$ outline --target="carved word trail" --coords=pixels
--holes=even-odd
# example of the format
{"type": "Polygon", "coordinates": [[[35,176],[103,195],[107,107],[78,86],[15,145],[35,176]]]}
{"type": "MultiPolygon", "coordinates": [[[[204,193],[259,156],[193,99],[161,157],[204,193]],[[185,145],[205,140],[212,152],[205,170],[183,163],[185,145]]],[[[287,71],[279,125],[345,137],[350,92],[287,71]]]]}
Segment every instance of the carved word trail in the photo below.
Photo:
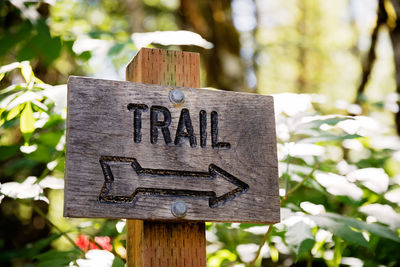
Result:
{"type": "MultiPolygon", "coordinates": [[[[161,131],[166,145],[172,145],[173,142],[176,146],[180,146],[185,138],[189,139],[190,146],[194,148],[197,146],[197,139],[192,125],[192,121],[188,109],[185,108],[181,110],[174,141],[172,141],[171,134],[169,128],[171,121],[171,113],[166,107],[154,105],[150,107],[150,143],[155,144],[158,142],[159,130],[161,131]]],[[[127,105],[128,110],[133,111],[133,119],[134,143],[140,143],[142,139],[142,135],[141,131],[142,125],[142,113],[148,111],[148,106],[144,104],[139,104],[131,103],[127,105]]],[[[230,149],[231,147],[230,143],[224,142],[218,142],[218,113],[215,111],[211,111],[211,146],[215,149],[230,149]]],[[[206,147],[207,141],[207,112],[202,109],[199,113],[199,127],[200,139],[199,143],[202,148],[206,147]]]]}

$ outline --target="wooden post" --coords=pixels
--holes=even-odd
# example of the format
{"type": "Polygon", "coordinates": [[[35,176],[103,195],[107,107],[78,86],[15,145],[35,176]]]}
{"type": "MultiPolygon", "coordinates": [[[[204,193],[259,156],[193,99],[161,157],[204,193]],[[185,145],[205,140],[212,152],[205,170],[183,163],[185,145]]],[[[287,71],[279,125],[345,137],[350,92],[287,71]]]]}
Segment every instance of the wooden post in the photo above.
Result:
{"type": "MultiPolygon", "coordinates": [[[[127,220],[127,267],[152,266],[178,266],[206,266],[206,253],[205,222],[193,223],[171,223],[136,220],[127,220]]],[[[142,48],[126,68],[126,80],[141,83],[189,87],[194,88],[200,88],[200,57],[198,53],[142,48]]]]}

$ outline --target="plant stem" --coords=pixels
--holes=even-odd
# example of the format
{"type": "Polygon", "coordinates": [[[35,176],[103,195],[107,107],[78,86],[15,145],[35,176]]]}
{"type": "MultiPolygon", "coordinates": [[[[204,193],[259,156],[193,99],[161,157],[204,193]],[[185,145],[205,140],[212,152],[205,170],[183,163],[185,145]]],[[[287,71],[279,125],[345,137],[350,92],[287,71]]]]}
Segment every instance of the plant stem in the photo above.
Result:
{"type": "Polygon", "coordinates": [[[252,267],[256,266],[255,265],[255,263],[259,256],[262,248],[267,240],[268,237],[273,228],[273,224],[269,224],[269,227],[260,244],[256,253],[256,255],[250,265],[252,267]]]}
{"type": "Polygon", "coordinates": [[[83,256],[85,252],[78,246],[75,243],[69,235],[63,231],[56,225],[48,219],[48,217],[33,203],[32,206],[35,211],[36,212],[52,227],[54,228],[70,242],[74,247],[80,251],[83,256]]]}
{"type": "MultiPolygon", "coordinates": [[[[286,193],[282,201],[281,202],[281,207],[283,204],[286,200],[288,196],[296,191],[310,179],[318,168],[318,164],[316,164],[310,174],[294,187],[289,191],[286,191],[286,193]]],[[[255,263],[259,256],[262,248],[264,245],[273,227],[273,224],[269,224],[269,227],[261,242],[259,246],[255,257],[249,266],[254,267],[255,263]]],[[[286,175],[288,175],[290,158],[288,158],[288,164],[287,168],[286,175]]],[[[286,184],[285,185],[287,190],[288,182],[288,180],[286,180],[286,184]]]]}
{"type": "Polygon", "coordinates": [[[286,197],[289,190],[289,181],[290,177],[289,172],[290,161],[291,157],[290,158],[290,153],[288,153],[287,160],[287,164],[286,171],[284,175],[285,175],[285,197],[286,197]]]}
{"type": "Polygon", "coordinates": [[[296,191],[303,185],[311,178],[312,178],[314,173],[318,168],[318,164],[316,164],[313,169],[308,176],[303,179],[300,183],[296,184],[296,186],[294,187],[286,193],[282,201],[281,202],[281,206],[287,200],[288,196],[292,194],[296,191]]]}

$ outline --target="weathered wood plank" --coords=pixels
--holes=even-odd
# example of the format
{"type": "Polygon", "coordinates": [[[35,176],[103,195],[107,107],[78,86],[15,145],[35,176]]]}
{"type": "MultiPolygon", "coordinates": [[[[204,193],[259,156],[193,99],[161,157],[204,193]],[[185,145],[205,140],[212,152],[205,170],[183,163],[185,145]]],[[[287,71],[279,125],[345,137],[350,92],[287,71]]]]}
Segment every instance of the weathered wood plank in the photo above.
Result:
{"type": "MultiPolygon", "coordinates": [[[[185,92],[185,103],[178,108],[171,103],[168,94],[172,87],[77,77],[70,77],[68,84],[68,117],[65,215],[72,217],[130,218],[152,220],[193,221],[219,221],[265,223],[279,221],[279,203],[275,127],[272,97],[214,90],[173,87],[185,92]],[[215,192],[217,197],[230,192],[237,192],[241,185],[223,177],[222,169],[249,186],[239,194],[233,193],[217,203],[216,207],[210,204],[210,195],[197,195],[173,196],[169,193],[163,194],[144,193],[126,202],[113,199],[106,201],[99,199],[101,189],[105,187],[105,177],[99,160],[103,157],[115,157],[107,159],[115,180],[107,196],[129,196],[138,188],[181,190],[185,192],[215,192]],[[159,128],[157,143],[151,143],[151,126],[150,121],[152,106],[160,106],[169,110],[171,118],[169,130],[172,142],[166,145],[162,132],[159,128]],[[178,123],[183,108],[189,112],[197,143],[196,147],[190,147],[189,138],[181,138],[182,144],[178,146],[174,144],[178,123]],[[128,109],[128,104],[145,104],[149,108],[141,114],[142,125],[141,130],[142,138],[140,143],[134,141],[134,111],[128,109]],[[218,112],[218,142],[230,143],[231,149],[219,149],[212,147],[211,112],[218,112]],[[186,216],[179,219],[171,214],[171,204],[180,198],[186,202],[188,210],[186,216]],[[199,115],[202,109],[207,112],[207,143],[205,147],[200,146],[200,122],[199,115]],[[137,174],[125,159],[135,158],[145,172],[137,174]],[[157,174],[157,170],[187,171],[201,173],[191,179],[181,173],[171,172],[157,174]],[[218,175],[212,181],[203,174],[214,170],[218,175]],[[220,167],[210,171],[210,164],[220,167]]],[[[164,120],[163,113],[159,117],[159,122],[164,120]]]]}

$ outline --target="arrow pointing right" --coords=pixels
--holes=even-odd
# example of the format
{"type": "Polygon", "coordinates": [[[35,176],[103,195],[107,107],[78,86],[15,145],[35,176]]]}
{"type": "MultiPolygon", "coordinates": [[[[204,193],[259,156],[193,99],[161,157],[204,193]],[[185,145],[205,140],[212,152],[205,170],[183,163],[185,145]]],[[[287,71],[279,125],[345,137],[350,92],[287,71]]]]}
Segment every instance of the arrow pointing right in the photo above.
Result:
{"type": "Polygon", "coordinates": [[[103,172],[105,181],[102,187],[98,198],[101,203],[131,203],[135,204],[141,196],[169,196],[192,197],[208,197],[210,208],[215,208],[226,203],[228,201],[232,200],[249,189],[248,185],[234,176],[214,164],[210,164],[207,172],[157,169],[143,168],[141,166],[135,158],[108,156],[101,156],[99,161],[103,172]],[[213,184],[218,176],[236,186],[236,188],[219,196],[213,191],[190,190],[184,189],[178,189],[141,187],[140,182],[144,183],[146,179],[170,179],[184,179],[184,180],[196,178],[200,182],[211,181],[213,184]],[[110,166],[110,164],[113,166],[119,166],[129,164],[136,173],[139,178],[139,184],[131,194],[122,196],[114,195],[110,193],[113,187],[116,182],[110,166]]]}

